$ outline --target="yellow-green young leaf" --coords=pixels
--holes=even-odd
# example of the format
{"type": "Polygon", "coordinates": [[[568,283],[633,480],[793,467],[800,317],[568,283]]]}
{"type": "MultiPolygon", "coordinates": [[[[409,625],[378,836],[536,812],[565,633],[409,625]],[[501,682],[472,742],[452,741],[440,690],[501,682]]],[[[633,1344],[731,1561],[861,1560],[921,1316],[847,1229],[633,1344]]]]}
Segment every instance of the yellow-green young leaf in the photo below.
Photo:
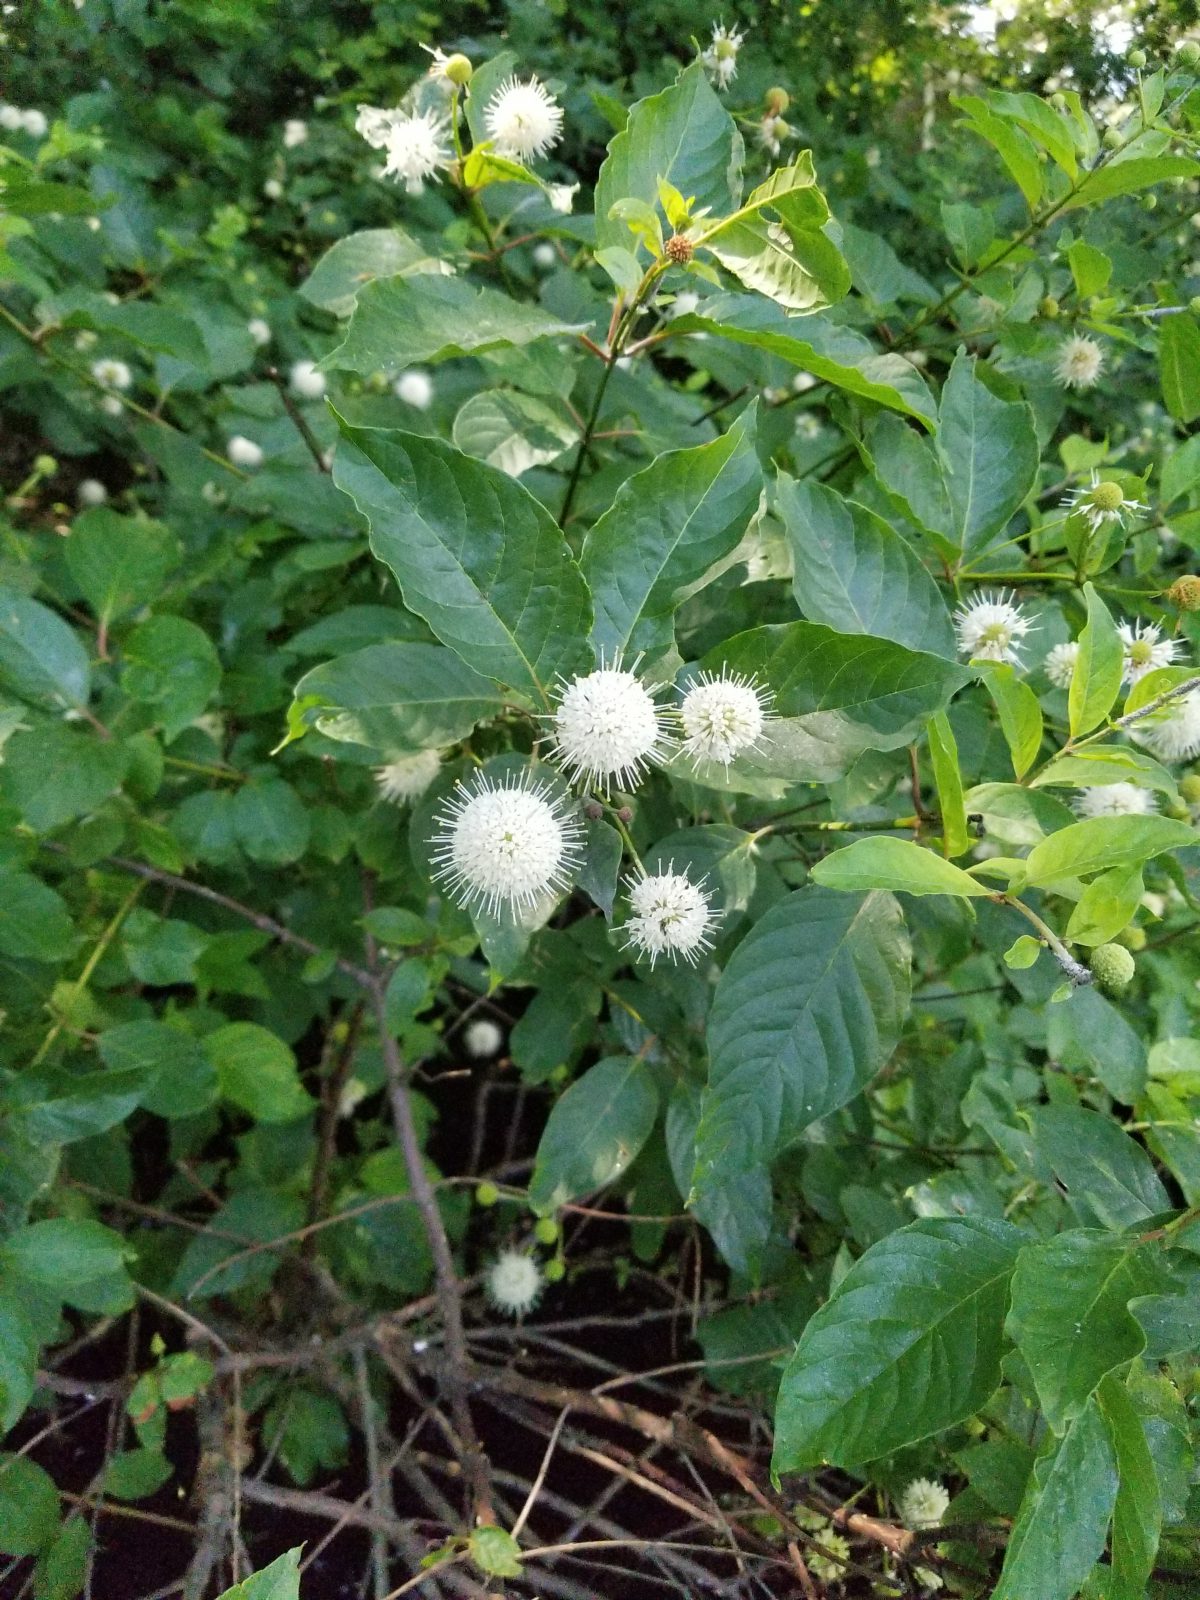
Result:
{"type": "Polygon", "coordinates": [[[542,187],[540,180],[519,163],[497,154],[486,145],[474,147],[467,157],[463,169],[464,184],[471,189],[479,189],[498,181],[515,182],[536,187],[542,187]]]}
{"type": "Polygon", "coordinates": [[[1011,665],[1006,663],[976,662],[974,666],[987,687],[996,707],[1017,779],[1022,778],[1037,757],[1041,744],[1043,728],[1042,710],[1036,696],[1027,684],[1017,678],[1011,665]]]}
{"type": "MultiPolygon", "coordinates": [[[[1197,674],[1195,665],[1157,668],[1145,674],[1132,686],[1124,704],[1122,715],[1141,709],[1168,692],[1196,680],[1197,674]]],[[[1172,708],[1170,701],[1164,703],[1163,714],[1167,714],[1172,708]]],[[[1151,726],[1149,718],[1144,726],[1151,726]]]]}
{"type": "Polygon", "coordinates": [[[980,97],[990,111],[1022,128],[1038,146],[1045,150],[1072,181],[1077,173],[1076,149],[1072,129],[1066,118],[1036,94],[989,91],[980,97]]]}
{"type": "Polygon", "coordinates": [[[1200,322],[1190,314],[1180,313],[1163,319],[1159,339],[1159,368],[1164,402],[1169,413],[1178,422],[1188,424],[1200,415],[1200,322]]]}
{"type": "Polygon", "coordinates": [[[1041,942],[1031,935],[1021,935],[1004,954],[1004,962],[1010,969],[1019,970],[1027,969],[1035,963],[1042,948],[1041,942]]]}
{"type": "Polygon", "coordinates": [[[946,713],[940,712],[930,720],[927,731],[930,754],[942,823],[943,852],[948,859],[964,854],[971,843],[956,741],[946,713]]]}
{"type": "Polygon", "coordinates": [[[1188,824],[1160,816],[1127,816],[1093,817],[1071,825],[1049,836],[1032,850],[1027,860],[1027,882],[1036,886],[1062,879],[1085,876],[1117,867],[1138,865],[1166,851],[1200,843],[1200,834],[1188,824]]]}
{"type": "Polygon", "coordinates": [[[1087,610],[1087,621],[1079,637],[1079,651],[1069,690],[1069,720],[1072,739],[1086,733],[1100,724],[1109,713],[1117,698],[1124,669],[1124,654],[1121,640],[1108,609],[1091,584],[1087,582],[1083,587],[1087,610]]]}
{"type": "Polygon", "coordinates": [[[1082,896],[1074,907],[1064,935],[1070,941],[1090,946],[1107,943],[1126,927],[1136,910],[1145,891],[1141,866],[1114,868],[1102,874],[1086,887],[1082,896]]]}
{"type": "Polygon", "coordinates": [[[1066,251],[1078,295],[1085,299],[1103,292],[1112,273],[1112,262],[1106,254],[1084,240],[1076,240],[1066,251]]]}
{"type": "Polygon", "coordinates": [[[639,241],[655,257],[661,257],[663,252],[663,237],[661,221],[657,210],[647,201],[632,196],[616,200],[610,209],[609,218],[623,222],[639,241]]]}
{"type": "Polygon", "coordinates": [[[496,1526],[486,1525],[472,1529],[469,1540],[470,1557],[485,1574],[500,1577],[517,1577],[521,1575],[520,1547],[510,1533],[496,1526]]]}
{"type": "Polygon", "coordinates": [[[932,851],[907,840],[879,836],[861,839],[832,853],[814,865],[811,874],[814,881],[826,887],[846,891],[881,889],[918,895],[945,894],[968,897],[987,896],[990,891],[960,868],[936,855],[932,851]]]}
{"type": "Polygon", "coordinates": [[[300,1568],[301,1546],[290,1550],[267,1566],[224,1593],[218,1600],[300,1600],[300,1568]]]}
{"type": "Polygon", "coordinates": [[[628,1057],[611,1057],[596,1063],[556,1101],[540,1141],[528,1198],[532,1208],[541,1215],[549,1214],[567,1201],[605,1186],[624,1172],[637,1155],[652,1130],[658,1107],[658,1093],[652,1074],[644,1062],[628,1057]]]}
{"type": "Polygon", "coordinates": [[[1146,753],[1125,745],[1094,744],[1069,755],[1060,755],[1049,762],[1030,782],[1031,793],[1049,787],[1100,787],[1118,783],[1133,783],[1165,794],[1174,800],[1178,798],[1176,782],[1170,772],[1146,753]]]}

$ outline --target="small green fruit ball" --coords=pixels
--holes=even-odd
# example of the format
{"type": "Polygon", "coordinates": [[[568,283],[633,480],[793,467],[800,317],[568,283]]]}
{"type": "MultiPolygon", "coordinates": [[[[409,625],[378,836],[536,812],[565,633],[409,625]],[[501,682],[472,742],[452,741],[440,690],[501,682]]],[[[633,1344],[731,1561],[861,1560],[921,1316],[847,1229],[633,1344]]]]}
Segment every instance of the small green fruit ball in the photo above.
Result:
{"type": "Polygon", "coordinates": [[[1111,995],[1118,995],[1126,989],[1134,976],[1136,968],[1134,958],[1130,951],[1117,944],[1110,943],[1099,946],[1093,951],[1090,966],[1097,983],[1102,990],[1111,995]]]}
{"type": "Polygon", "coordinates": [[[1042,317],[1049,319],[1056,319],[1060,313],[1060,303],[1054,296],[1046,295],[1039,303],[1039,311],[1042,317]]]}
{"type": "Polygon", "coordinates": [[[1200,804],[1200,774],[1193,773],[1185,776],[1179,783],[1179,791],[1184,800],[1190,805],[1200,804]]]}
{"type": "Polygon", "coordinates": [[[552,1217],[543,1217],[538,1220],[534,1229],[535,1238],[543,1245],[550,1246],[556,1244],[559,1234],[558,1222],[552,1217]]]}
{"type": "Polygon", "coordinates": [[[565,1263],[560,1259],[555,1258],[546,1262],[543,1269],[543,1276],[546,1281],[552,1283],[561,1281],[565,1275],[565,1263]]]}
{"type": "Polygon", "coordinates": [[[468,85],[473,75],[473,66],[466,54],[454,53],[445,62],[444,71],[446,78],[451,82],[461,87],[468,85]]]}
{"type": "Polygon", "coordinates": [[[1147,211],[1153,211],[1158,205],[1157,196],[1152,193],[1149,193],[1142,196],[1141,201],[1142,208],[1147,211]]]}
{"type": "Polygon", "coordinates": [[[1147,56],[1145,51],[1140,49],[1132,49],[1128,55],[1129,64],[1135,69],[1139,71],[1145,67],[1147,63],[1147,56]]]}
{"type": "Polygon", "coordinates": [[[1131,952],[1136,952],[1145,948],[1147,944],[1147,936],[1143,927],[1131,926],[1123,930],[1118,936],[1119,943],[1131,952]]]}
{"type": "Polygon", "coordinates": [[[489,1181],[484,1181],[477,1186],[475,1193],[476,1202],[480,1207],[489,1208],[494,1206],[498,1203],[500,1196],[499,1191],[496,1185],[489,1181]]]}
{"type": "Polygon", "coordinates": [[[1115,150],[1120,148],[1123,142],[1122,137],[1118,130],[1114,128],[1110,128],[1105,131],[1102,142],[1104,146],[1110,149],[1115,150]]]}
{"type": "Polygon", "coordinates": [[[1195,65],[1200,59],[1200,43],[1188,39],[1180,44],[1177,51],[1177,58],[1186,65],[1195,65]]]}

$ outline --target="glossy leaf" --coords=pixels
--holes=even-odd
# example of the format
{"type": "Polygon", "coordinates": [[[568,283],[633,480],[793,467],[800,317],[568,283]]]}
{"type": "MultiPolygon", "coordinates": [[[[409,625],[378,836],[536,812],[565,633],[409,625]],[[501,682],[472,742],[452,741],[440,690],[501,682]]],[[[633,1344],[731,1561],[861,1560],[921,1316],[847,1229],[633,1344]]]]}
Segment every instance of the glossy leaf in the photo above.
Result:
{"type": "Polygon", "coordinates": [[[596,1063],[555,1102],[538,1147],[537,1159],[529,1191],[530,1206],[541,1215],[552,1213],[563,1203],[608,1185],[628,1168],[649,1136],[659,1107],[654,1079],[644,1062],[628,1057],[610,1057],[596,1063]]]}
{"type": "Polygon", "coordinates": [[[944,855],[949,859],[966,853],[971,843],[957,744],[949,720],[943,711],[929,720],[927,736],[941,819],[944,855]]]}
{"type": "Polygon", "coordinates": [[[1032,1115],[1035,1143],[1069,1196],[1079,1221],[1085,1225],[1099,1224],[1115,1231],[1137,1228],[1149,1218],[1169,1210],[1172,1203],[1143,1147],[1108,1117],[1081,1107],[1066,1104],[1040,1106],[1032,1115]]]}
{"type": "Polygon", "coordinates": [[[1000,399],[980,378],[977,358],[959,354],[954,360],[941,397],[936,445],[950,508],[953,538],[967,557],[983,552],[1006,526],[1035,483],[1040,455],[1032,411],[1024,401],[1000,399]]]}
{"type": "Polygon", "coordinates": [[[1092,817],[1052,834],[1032,850],[1027,861],[1028,883],[1043,884],[1123,866],[1137,865],[1167,851],[1200,843],[1200,836],[1190,825],[1160,816],[1127,816],[1092,817]]]}
{"type": "Polygon", "coordinates": [[[1163,1499],[1157,1469],[1147,1441],[1145,1425],[1124,1385],[1114,1376],[1108,1376],[1099,1385],[1098,1398],[1116,1459],[1120,1482],[1113,1514],[1112,1545],[1111,1600],[1140,1600],[1145,1594],[1158,1550],[1163,1518],[1163,1499]]]}
{"type": "Polygon", "coordinates": [[[89,696],[90,672],[87,654],[72,629],[52,610],[7,587],[0,587],[0,682],[25,699],[63,709],[84,706],[89,696]]]}
{"type": "Polygon", "coordinates": [[[1072,739],[1089,732],[1108,716],[1117,699],[1124,670],[1124,650],[1121,639],[1107,608],[1090,583],[1083,586],[1088,619],[1079,636],[1079,651],[1069,690],[1070,731],[1072,739]]]}
{"type": "Polygon", "coordinates": [[[832,852],[814,864],[811,873],[813,881],[832,889],[850,891],[881,889],[918,895],[945,894],[967,897],[987,896],[991,891],[965,871],[928,849],[908,840],[881,834],[857,840],[832,852]]]}
{"type": "Polygon", "coordinates": [[[995,704],[1004,736],[1009,748],[1015,776],[1022,779],[1038,756],[1043,736],[1043,718],[1040,704],[1028,684],[1016,677],[1013,667],[1007,663],[977,662],[973,664],[985,684],[995,704]]]}
{"type": "Polygon", "coordinates": [[[399,227],[361,230],[339,240],[323,255],[298,291],[302,298],[337,317],[349,317],[362,290],[375,280],[432,273],[449,276],[453,271],[449,264],[429,255],[427,248],[399,227]]]}

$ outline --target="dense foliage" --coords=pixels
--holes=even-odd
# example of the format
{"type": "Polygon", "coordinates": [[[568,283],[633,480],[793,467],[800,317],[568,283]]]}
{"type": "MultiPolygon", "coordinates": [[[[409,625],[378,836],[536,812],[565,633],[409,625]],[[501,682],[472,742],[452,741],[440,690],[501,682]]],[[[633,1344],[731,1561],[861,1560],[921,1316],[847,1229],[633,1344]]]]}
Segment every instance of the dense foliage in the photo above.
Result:
{"type": "Polygon", "coordinates": [[[421,7],[89,0],[4,18],[15,60],[0,113],[0,754],[0,1421],[0,1572],[36,1600],[91,1594],[98,1554],[190,1492],[196,1534],[181,1592],[308,1600],[291,1536],[240,1536],[243,1501],[338,1518],[337,1474],[363,1474],[343,1520],[370,1535],[364,1593],[636,1593],[606,1562],[658,1572],[631,1524],[541,1521],[572,1438],[561,1411],[636,1430],[693,1475],[621,1456],[629,1480],[695,1513],[671,1579],[739,1593],[945,1593],[1045,1600],[1177,1593],[1196,1563],[1200,1317],[1200,833],[1200,450],[1199,53],[1175,9],[924,5],[734,6],[697,29],[695,6],[526,5],[421,7]],[[632,1354],[551,1381],[538,1323],[596,1308],[633,1327],[668,1300],[692,1331],[662,1371],[706,1380],[661,1412],[602,1398],[643,1369],[632,1354]],[[85,1482],[63,1479],[53,1439],[102,1403],[108,1429],[85,1482]],[[518,1473],[488,1415],[554,1422],[518,1473]],[[600,1530],[611,1544],[581,1590],[557,1555],[600,1530]]]}

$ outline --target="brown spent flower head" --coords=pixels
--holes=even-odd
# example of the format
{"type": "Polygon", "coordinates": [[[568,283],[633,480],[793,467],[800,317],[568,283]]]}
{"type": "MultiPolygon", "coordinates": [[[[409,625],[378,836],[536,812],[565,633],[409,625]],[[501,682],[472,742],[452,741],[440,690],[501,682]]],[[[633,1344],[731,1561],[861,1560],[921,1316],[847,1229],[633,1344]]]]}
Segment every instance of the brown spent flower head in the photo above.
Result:
{"type": "Polygon", "coordinates": [[[1167,591],[1167,599],[1179,609],[1185,611],[1200,611],[1200,576],[1193,574],[1187,574],[1177,578],[1167,591]]]}
{"type": "Polygon", "coordinates": [[[673,235],[666,241],[665,250],[667,257],[675,264],[682,265],[691,261],[694,254],[694,243],[686,235],[677,233],[673,235]]]}

